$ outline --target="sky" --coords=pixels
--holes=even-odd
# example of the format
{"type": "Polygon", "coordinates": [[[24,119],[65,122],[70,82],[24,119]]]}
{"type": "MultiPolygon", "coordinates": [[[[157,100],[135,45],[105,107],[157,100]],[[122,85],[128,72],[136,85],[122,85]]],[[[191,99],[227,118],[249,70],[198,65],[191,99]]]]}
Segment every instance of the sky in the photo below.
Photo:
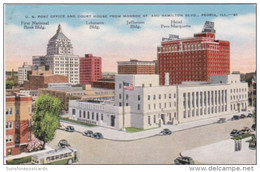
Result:
{"type": "Polygon", "coordinates": [[[126,61],[130,59],[149,60],[157,60],[157,46],[160,46],[162,37],[168,37],[169,34],[179,35],[180,38],[187,37],[193,37],[193,34],[201,32],[205,21],[211,21],[215,23],[216,39],[230,41],[230,45],[231,71],[239,71],[243,73],[256,71],[256,7],[252,4],[231,4],[189,5],[163,4],[159,5],[155,4],[151,5],[146,4],[140,5],[110,5],[106,4],[92,5],[75,5],[71,4],[67,5],[58,4],[54,5],[33,5],[5,4],[4,39],[4,50],[6,70],[17,70],[19,66],[22,66],[23,62],[32,63],[32,56],[42,55],[46,55],[46,50],[49,39],[55,34],[59,23],[61,24],[63,33],[70,39],[74,48],[74,54],[82,57],[86,54],[91,53],[95,56],[102,57],[102,72],[117,72],[117,61],[126,61]],[[24,29],[24,23],[33,21],[38,22],[49,22],[48,25],[44,25],[45,29],[24,29]],[[181,21],[181,25],[191,27],[177,28],[162,28],[162,25],[170,25],[171,21],[181,21]],[[98,25],[99,29],[91,29],[87,22],[103,22],[104,24],[98,25]],[[132,21],[145,23],[138,25],[142,28],[132,28],[126,24],[132,21]],[[142,17],[123,17],[123,15],[139,15],[142,17]],[[87,15],[91,18],[78,18],[78,15],[87,15]],[[95,18],[96,15],[101,16],[107,15],[107,18],[95,18]],[[39,17],[43,15],[49,15],[46,18],[39,17]],[[64,14],[66,18],[57,17],[64,14]],[[172,17],[162,17],[166,14],[172,17]],[[111,16],[116,16],[121,15],[120,18],[111,16]],[[76,17],[68,17],[68,15],[76,17]]]}

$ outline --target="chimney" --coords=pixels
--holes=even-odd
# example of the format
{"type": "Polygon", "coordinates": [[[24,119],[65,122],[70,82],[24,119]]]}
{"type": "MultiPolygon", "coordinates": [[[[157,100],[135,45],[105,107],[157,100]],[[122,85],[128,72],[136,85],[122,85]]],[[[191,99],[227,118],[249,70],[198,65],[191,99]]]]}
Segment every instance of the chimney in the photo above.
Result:
{"type": "Polygon", "coordinates": [[[169,72],[165,73],[165,85],[169,85],[169,73],[167,73],[169,72]]]}

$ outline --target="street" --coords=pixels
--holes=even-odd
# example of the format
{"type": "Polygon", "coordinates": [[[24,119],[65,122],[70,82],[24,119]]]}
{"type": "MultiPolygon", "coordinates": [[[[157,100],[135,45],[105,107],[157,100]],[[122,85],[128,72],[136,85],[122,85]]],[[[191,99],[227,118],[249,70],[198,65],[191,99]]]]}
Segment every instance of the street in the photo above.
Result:
{"type": "MultiPolygon", "coordinates": [[[[253,123],[252,117],[235,121],[231,121],[221,124],[217,124],[217,123],[209,125],[193,128],[175,132],[169,136],[155,136],[153,137],[130,141],[113,141],[104,139],[100,140],[86,137],[79,133],[75,132],[70,133],[62,130],[57,130],[54,140],[48,144],[51,148],[56,148],[60,139],[66,139],[72,147],[78,149],[79,155],[79,161],[75,164],[174,164],[174,159],[179,156],[179,153],[183,151],[229,139],[230,138],[229,134],[232,129],[241,129],[246,126],[250,128],[253,123]]],[[[232,164],[232,160],[228,164],[232,164]]]]}

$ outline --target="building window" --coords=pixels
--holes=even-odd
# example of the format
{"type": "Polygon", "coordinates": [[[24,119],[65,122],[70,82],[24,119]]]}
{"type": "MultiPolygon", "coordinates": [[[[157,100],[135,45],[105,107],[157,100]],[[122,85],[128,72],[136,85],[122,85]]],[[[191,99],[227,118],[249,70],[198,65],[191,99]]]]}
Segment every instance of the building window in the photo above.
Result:
{"type": "Polygon", "coordinates": [[[150,125],[151,124],[150,117],[149,115],[148,117],[148,124],[150,125]]]}
{"type": "Polygon", "coordinates": [[[186,118],[186,111],[183,111],[183,117],[186,118]]]}
{"type": "Polygon", "coordinates": [[[137,109],[140,110],[140,105],[139,103],[137,109]]]}
{"type": "Polygon", "coordinates": [[[138,96],[138,101],[142,100],[141,99],[141,96],[139,94],[138,96]]]}
{"type": "Polygon", "coordinates": [[[151,108],[149,103],[148,106],[149,111],[151,108]]]}
{"type": "Polygon", "coordinates": [[[171,99],[171,94],[169,94],[169,99],[171,99]]]}
{"type": "Polygon", "coordinates": [[[79,112],[79,116],[81,119],[81,109],[79,112]]]}
{"type": "Polygon", "coordinates": [[[126,106],[128,106],[128,103],[126,103],[126,106]]]}
{"type": "Polygon", "coordinates": [[[16,129],[19,129],[20,125],[19,121],[16,121],[15,124],[16,129]]]}
{"type": "Polygon", "coordinates": [[[13,127],[13,122],[6,122],[6,129],[12,129],[13,127]]]}
{"type": "Polygon", "coordinates": [[[83,118],[86,118],[86,114],[84,110],[83,113],[83,118]]]}
{"type": "Polygon", "coordinates": [[[94,120],[94,112],[92,112],[92,120],[94,120]]]}
{"type": "Polygon", "coordinates": [[[99,115],[100,114],[96,113],[96,118],[97,122],[99,119],[99,115]]]}
{"type": "Polygon", "coordinates": [[[6,143],[13,142],[13,136],[11,135],[7,135],[6,138],[6,143]]]}
{"type": "Polygon", "coordinates": [[[119,87],[120,90],[122,88],[122,84],[120,82],[119,87]]]}
{"type": "Polygon", "coordinates": [[[87,116],[88,120],[90,117],[90,112],[88,111],[87,116]]]}
{"type": "Polygon", "coordinates": [[[150,95],[148,95],[148,100],[150,100],[150,95]]]}
{"type": "Polygon", "coordinates": [[[154,94],[153,99],[156,100],[156,95],[155,96],[154,94]]]}
{"type": "Polygon", "coordinates": [[[31,127],[31,120],[28,120],[28,127],[31,127]]]}
{"type": "Polygon", "coordinates": [[[75,109],[72,109],[72,115],[75,115],[75,109]]]}
{"type": "Polygon", "coordinates": [[[121,99],[121,94],[119,94],[119,99],[121,99]]]}
{"type": "Polygon", "coordinates": [[[12,108],[10,107],[11,108],[7,108],[6,111],[6,115],[12,115],[12,108]]]}
{"type": "Polygon", "coordinates": [[[119,106],[122,106],[122,104],[123,103],[119,102],[119,106]]]}
{"type": "Polygon", "coordinates": [[[103,114],[101,114],[101,119],[103,122],[103,114]]]}
{"type": "Polygon", "coordinates": [[[161,94],[159,94],[158,98],[161,99],[161,94]]]}

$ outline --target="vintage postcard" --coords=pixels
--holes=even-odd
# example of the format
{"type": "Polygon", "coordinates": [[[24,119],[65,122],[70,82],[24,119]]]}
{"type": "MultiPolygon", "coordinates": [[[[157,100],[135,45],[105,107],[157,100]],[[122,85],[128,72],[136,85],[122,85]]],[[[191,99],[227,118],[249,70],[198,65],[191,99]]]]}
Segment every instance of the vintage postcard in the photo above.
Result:
{"type": "MultiPolygon", "coordinates": [[[[5,73],[4,110],[4,165],[11,169],[13,165],[60,165],[119,164],[130,165],[134,164],[153,165],[189,165],[194,168],[198,165],[246,165],[237,171],[253,171],[256,159],[256,4],[94,4],[8,4],[4,5],[4,69],[5,73]]],[[[218,170],[226,171],[225,166],[221,166],[218,170]]],[[[205,166],[206,170],[212,171],[209,166],[205,166]]]]}

